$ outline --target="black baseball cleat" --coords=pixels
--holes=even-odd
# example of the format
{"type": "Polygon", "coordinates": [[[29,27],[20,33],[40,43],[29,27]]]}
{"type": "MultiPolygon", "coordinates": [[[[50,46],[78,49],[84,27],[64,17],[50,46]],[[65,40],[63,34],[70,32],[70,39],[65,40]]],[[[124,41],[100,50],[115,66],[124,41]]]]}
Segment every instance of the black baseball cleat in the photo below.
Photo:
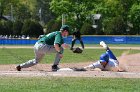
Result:
{"type": "Polygon", "coordinates": [[[16,66],[17,71],[21,71],[21,68],[19,64],[18,66],[16,66]]]}
{"type": "Polygon", "coordinates": [[[73,50],[72,46],[70,49],[71,50],[73,50]]]}
{"type": "Polygon", "coordinates": [[[52,71],[56,71],[60,69],[57,65],[52,65],[52,71]]]}

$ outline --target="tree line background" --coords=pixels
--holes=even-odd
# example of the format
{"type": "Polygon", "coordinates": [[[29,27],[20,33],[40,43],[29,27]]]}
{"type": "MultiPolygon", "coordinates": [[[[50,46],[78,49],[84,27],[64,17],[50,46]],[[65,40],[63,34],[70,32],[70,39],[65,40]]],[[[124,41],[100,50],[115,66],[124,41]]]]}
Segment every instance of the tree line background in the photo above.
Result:
{"type": "Polygon", "coordinates": [[[45,34],[46,34],[50,32],[59,30],[62,24],[62,16],[63,18],[63,24],[67,24],[70,26],[71,32],[72,33],[74,29],[74,28],[78,28],[84,36],[85,35],[139,35],[140,33],[140,0],[0,0],[0,35],[28,35],[31,37],[38,37],[39,35],[44,34],[43,31],[44,27],[46,29],[45,34]],[[95,19],[95,14],[99,14],[101,15],[99,19],[95,19]]]}

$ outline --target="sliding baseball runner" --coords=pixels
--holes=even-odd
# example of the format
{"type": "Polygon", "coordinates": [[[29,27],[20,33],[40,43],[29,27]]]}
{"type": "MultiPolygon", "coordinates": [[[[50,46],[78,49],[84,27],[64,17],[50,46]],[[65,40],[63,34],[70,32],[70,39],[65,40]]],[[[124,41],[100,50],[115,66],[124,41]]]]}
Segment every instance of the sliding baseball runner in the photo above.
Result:
{"type": "Polygon", "coordinates": [[[119,63],[116,57],[110,49],[103,40],[102,42],[101,40],[100,45],[107,51],[100,56],[100,60],[99,60],[96,62],[82,68],[76,68],[76,67],[72,69],[75,71],[86,71],[88,69],[93,69],[98,68],[102,70],[103,71],[113,71],[118,72],[122,71],[119,67],[119,63]]]}

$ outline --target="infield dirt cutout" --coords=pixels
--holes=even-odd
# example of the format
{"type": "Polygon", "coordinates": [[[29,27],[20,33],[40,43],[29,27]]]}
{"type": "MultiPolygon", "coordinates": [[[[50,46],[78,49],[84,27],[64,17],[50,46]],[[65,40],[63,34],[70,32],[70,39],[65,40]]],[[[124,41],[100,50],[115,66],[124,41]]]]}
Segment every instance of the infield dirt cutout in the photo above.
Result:
{"type": "MultiPolygon", "coordinates": [[[[120,67],[126,70],[128,72],[120,72],[104,71],[100,71],[99,69],[84,71],[72,71],[68,70],[53,72],[49,71],[51,70],[51,64],[39,64],[35,66],[28,68],[22,69],[22,71],[16,71],[15,67],[17,66],[13,64],[11,65],[0,65],[0,76],[6,76],[23,77],[46,77],[50,76],[65,77],[96,77],[113,78],[140,78],[140,54],[125,55],[128,53],[126,51],[126,54],[125,54],[120,57],[118,57],[118,59],[120,63],[120,67]]],[[[93,62],[89,62],[85,63],[74,63],[60,64],[60,67],[63,68],[81,67],[91,64],[93,62]]]]}

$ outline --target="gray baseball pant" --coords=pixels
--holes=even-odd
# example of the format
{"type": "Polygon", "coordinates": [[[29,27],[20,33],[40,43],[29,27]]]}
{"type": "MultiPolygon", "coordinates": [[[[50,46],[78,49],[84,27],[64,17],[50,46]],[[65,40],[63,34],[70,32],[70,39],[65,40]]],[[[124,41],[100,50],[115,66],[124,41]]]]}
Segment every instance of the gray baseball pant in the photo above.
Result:
{"type": "MultiPolygon", "coordinates": [[[[32,66],[35,65],[41,61],[41,59],[46,55],[44,54],[52,53],[56,53],[56,56],[54,61],[54,65],[58,65],[60,61],[60,57],[59,54],[55,49],[53,45],[49,45],[42,43],[35,42],[37,43],[34,45],[34,47],[35,59],[30,60],[22,64],[20,64],[20,67],[23,68],[27,68],[32,66]]],[[[62,53],[64,49],[61,47],[61,51],[62,53]]]]}

